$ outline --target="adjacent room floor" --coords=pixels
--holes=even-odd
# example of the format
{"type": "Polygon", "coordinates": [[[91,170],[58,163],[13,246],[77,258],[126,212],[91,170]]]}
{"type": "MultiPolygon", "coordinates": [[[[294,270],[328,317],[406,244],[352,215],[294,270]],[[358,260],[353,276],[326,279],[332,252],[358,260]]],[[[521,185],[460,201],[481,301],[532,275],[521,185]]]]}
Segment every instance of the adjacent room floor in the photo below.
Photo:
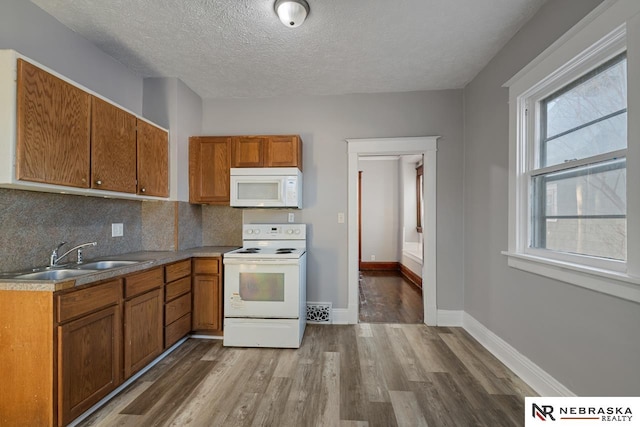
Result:
{"type": "Polygon", "coordinates": [[[515,426],[523,424],[523,395],[535,395],[528,386],[460,328],[439,328],[422,325],[376,324],[355,325],[308,325],[301,349],[224,348],[219,340],[189,339],[99,411],[79,425],[85,426],[296,426],[515,426]]]}
{"type": "Polygon", "coordinates": [[[422,294],[418,288],[407,281],[399,272],[391,271],[361,271],[359,283],[360,304],[359,309],[359,321],[367,323],[423,323],[424,314],[422,298],[422,294]]]}

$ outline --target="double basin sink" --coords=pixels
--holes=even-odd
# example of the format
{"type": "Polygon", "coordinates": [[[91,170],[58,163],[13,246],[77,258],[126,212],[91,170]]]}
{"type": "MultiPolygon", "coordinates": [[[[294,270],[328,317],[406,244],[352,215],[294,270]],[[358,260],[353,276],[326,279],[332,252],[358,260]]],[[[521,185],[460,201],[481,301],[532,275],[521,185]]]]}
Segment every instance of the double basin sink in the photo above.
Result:
{"type": "Polygon", "coordinates": [[[24,272],[8,273],[0,275],[0,279],[35,280],[62,280],[88,274],[94,273],[98,271],[111,269],[128,266],[139,263],[144,261],[118,260],[102,260],[100,261],[94,261],[81,264],[76,264],[64,265],[53,267],[45,267],[24,272]]]}

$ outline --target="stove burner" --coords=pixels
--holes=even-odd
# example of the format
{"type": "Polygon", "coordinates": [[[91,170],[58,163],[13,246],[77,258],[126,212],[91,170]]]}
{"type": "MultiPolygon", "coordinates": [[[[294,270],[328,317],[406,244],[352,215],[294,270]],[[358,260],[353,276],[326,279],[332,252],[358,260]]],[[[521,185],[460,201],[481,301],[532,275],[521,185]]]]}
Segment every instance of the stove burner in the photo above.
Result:
{"type": "Polygon", "coordinates": [[[287,251],[279,250],[275,253],[278,254],[290,254],[294,251],[289,250],[287,251]]]}
{"type": "Polygon", "coordinates": [[[290,253],[296,249],[293,248],[280,248],[276,250],[276,253],[290,253]]]}
{"type": "Polygon", "coordinates": [[[250,254],[254,254],[259,252],[260,250],[260,248],[247,248],[238,251],[235,253],[250,254]]]}

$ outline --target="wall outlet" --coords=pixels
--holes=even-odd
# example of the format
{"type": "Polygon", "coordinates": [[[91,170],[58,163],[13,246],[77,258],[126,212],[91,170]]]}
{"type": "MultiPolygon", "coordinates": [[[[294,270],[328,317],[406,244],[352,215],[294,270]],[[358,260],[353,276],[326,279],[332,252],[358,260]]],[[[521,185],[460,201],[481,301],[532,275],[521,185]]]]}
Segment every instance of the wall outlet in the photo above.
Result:
{"type": "Polygon", "coordinates": [[[123,223],[112,223],[112,237],[119,237],[123,236],[123,223]]]}
{"type": "Polygon", "coordinates": [[[375,255],[371,255],[371,261],[375,261],[376,260],[376,256],[375,255]]]}
{"type": "Polygon", "coordinates": [[[293,223],[295,220],[295,214],[293,213],[288,213],[288,221],[289,223],[293,223]]]}
{"type": "Polygon", "coordinates": [[[339,212],[337,216],[337,219],[338,223],[344,223],[345,221],[345,214],[341,212],[339,212]]]}

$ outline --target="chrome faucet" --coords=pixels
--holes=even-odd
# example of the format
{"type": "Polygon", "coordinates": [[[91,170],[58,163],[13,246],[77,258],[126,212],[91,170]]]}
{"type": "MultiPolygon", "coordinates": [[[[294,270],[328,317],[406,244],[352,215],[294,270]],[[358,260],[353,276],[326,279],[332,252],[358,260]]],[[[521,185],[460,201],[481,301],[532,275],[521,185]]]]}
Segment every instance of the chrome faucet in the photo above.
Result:
{"type": "Polygon", "coordinates": [[[83,261],[83,248],[90,246],[96,246],[98,242],[91,242],[78,245],[63,254],[58,257],[58,252],[62,246],[68,242],[61,242],[52,252],[50,256],[50,267],[54,267],[57,266],[59,261],[69,254],[75,250],[77,250],[77,259],[76,263],[80,265],[83,261]]]}

